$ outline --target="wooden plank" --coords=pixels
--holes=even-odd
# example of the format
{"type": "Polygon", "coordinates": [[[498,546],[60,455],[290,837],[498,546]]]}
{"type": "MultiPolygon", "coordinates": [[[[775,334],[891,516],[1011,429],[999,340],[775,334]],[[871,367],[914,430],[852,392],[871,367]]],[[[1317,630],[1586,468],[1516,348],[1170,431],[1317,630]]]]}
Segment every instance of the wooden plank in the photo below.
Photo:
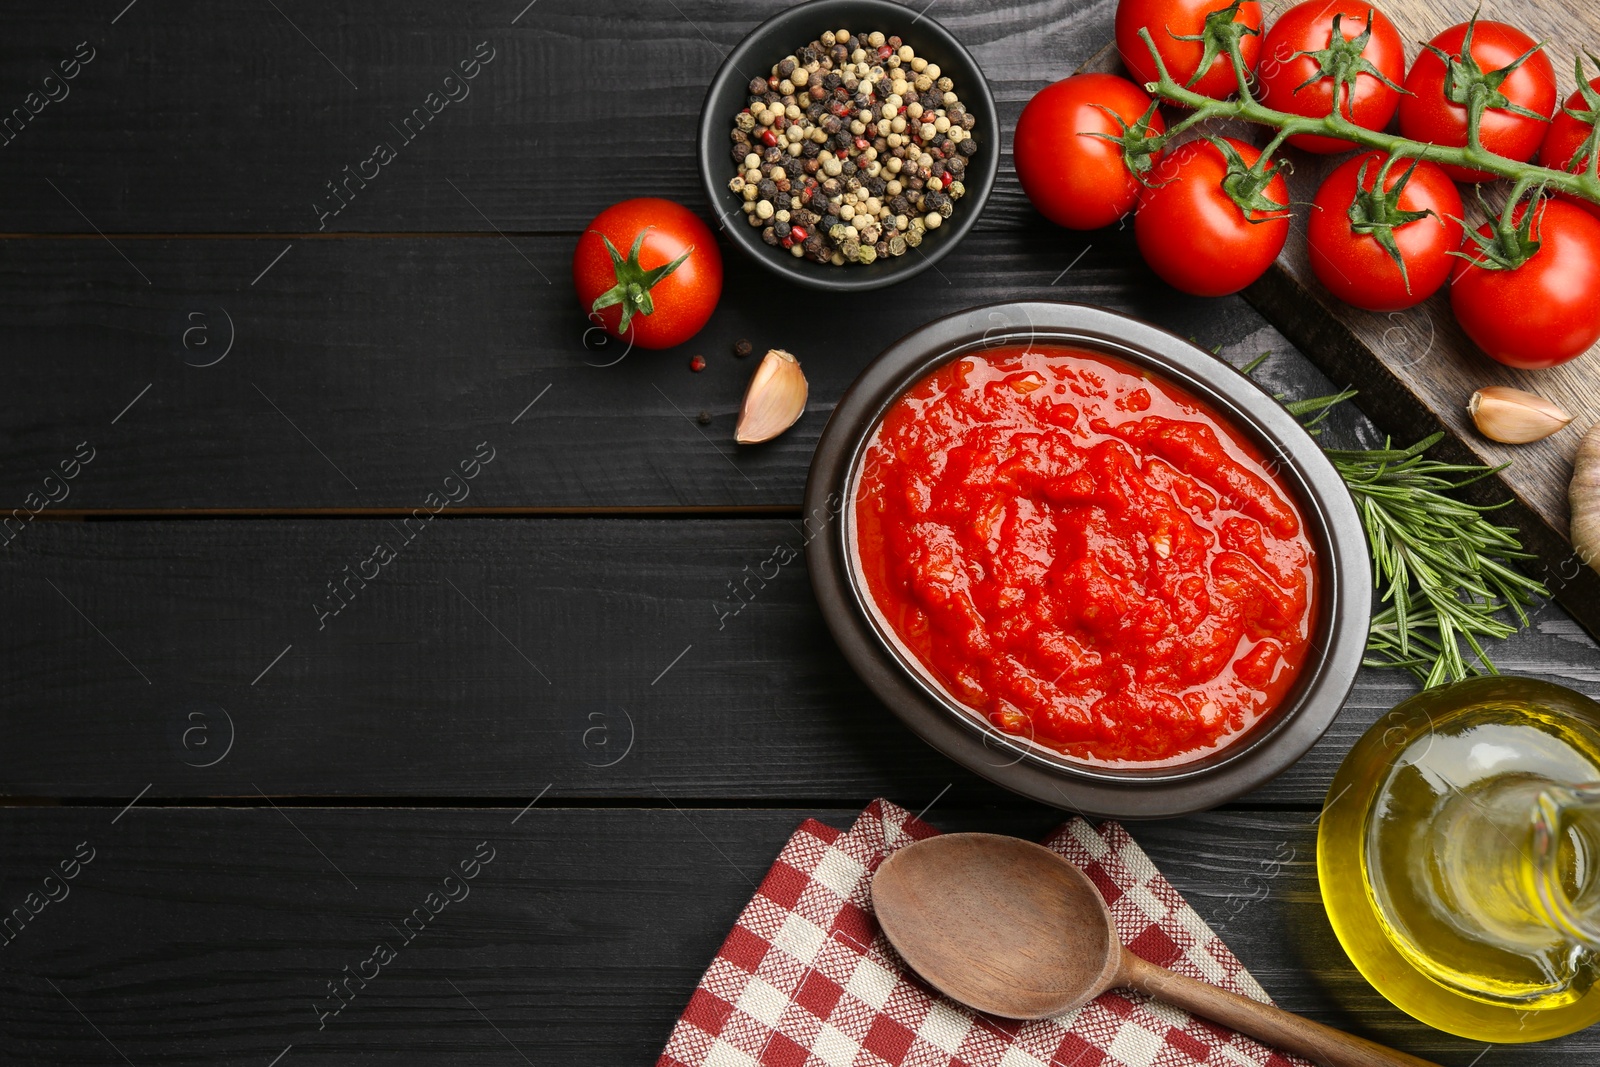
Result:
{"type": "MultiPolygon", "coordinates": [[[[1287,348],[1241,300],[1175,299],[1150,288],[1128,232],[1069,238],[1038,233],[976,235],[925,277],[872,300],[787,291],[746,270],[732,269],[718,313],[692,343],[662,353],[593,347],[599,335],[579,310],[567,270],[570,238],[484,239],[121,241],[151,286],[100,240],[0,241],[0,346],[13,353],[0,401],[0,500],[8,511],[69,492],[46,512],[101,509],[414,507],[486,439],[499,455],[464,505],[497,508],[798,506],[812,452],[834,402],[865,364],[892,341],[936,316],[980,303],[1018,298],[1074,300],[1107,305],[1157,322],[1241,361],[1266,348],[1287,348]],[[811,382],[810,410],[793,430],[765,446],[738,448],[733,442],[733,422],[754,362],[732,358],[731,345],[739,338],[797,353],[811,382]],[[86,440],[96,457],[65,489],[42,482],[86,440]],[[709,360],[703,374],[688,369],[695,352],[709,360]]],[[[1278,378],[1295,396],[1327,390],[1325,378],[1287,357],[1278,378]]]]}
{"type": "MultiPolygon", "coordinates": [[[[368,0],[321,8],[300,0],[276,5],[217,0],[199,17],[186,5],[139,4],[118,18],[39,4],[7,18],[7,75],[0,83],[0,118],[39,93],[0,139],[0,233],[215,233],[579,231],[604,206],[628,196],[667,196],[704,211],[693,140],[705,89],[725,55],[753,26],[781,9],[769,0],[686,0],[641,5],[624,0],[542,0],[532,8],[516,2],[439,5],[368,0]],[[469,82],[443,82],[486,41],[494,56],[469,82]],[[94,56],[71,81],[61,83],[58,68],[81,41],[94,56]],[[426,124],[403,125],[432,92],[441,103],[426,124]],[[392,163],[363,165],[380,142],[395,151],[392,163]],[[326,183],[337,183],[349,207],[324,217],[336,205],[326,183]]],[[[1053,0],[1008,12],[976,0],[944,0],[933,14],[969,46],[991,81],[1007,132],[1033,90],[1097,48],[1110,29],[1110,11],[1081,0],[1053,0]]],[[[1032,214],[1008,165],[984,225],[1017,228],[1032,214]]]]}
{"type": "MultiPolygon", "coordinates": [[[[220,796],[531,797],[549,785],[551,797],[796,799],[815,804],[887,794],[919,806],[950,786],[956,802],[1013,803],[1011,796],[962,771],[914,738],[869,694],[844,663],[816,608],[802,559],[778,565],[804,538],[797,521],[778,519],[439,519],[405,539],[397,524],[382,520],[135,521],[35,524],[17,543],[0,579],[4,660],[14,666],[0,783],[11,796],[119,798],[220,796]],[[391,563],[363,565],[380,542],[395,552],[391,563]],[[348,604],[334,614],[329,581],[348,604]]],[[[1415,688],[1407,674],[1368,669],[1331,733],[1292,770],[1245,801],[1319,806],[1338,762],[1358,735],[1415,688]]],[[[1503,670],[1552,678],[1600,697],[1600,656],[1557,606],[1539,613],[1535,630],[1492,649],[1503,670]]]]}
{"type": "MultiPolygon", "coordinates": [[[[0,901],[16,904],[83,841],[95,851],[62,900],[48,905],[8,944],[0,984],[0,1026],[12,1057],[32,1065],[266,1063],[306,1065],[350,1063],[500,1065],[524,1060],[542,1065],[652,1063],[706,964],[785,839],[806,815],[846,827],[857,809],[755,811],[703,810],[484,809],[272,809],[133,809],[112,824],[118,808],[0,809],[0,901]],[[402,942],[393,928],[461,861],[478,856],[480,841],[494,851],[462,899],[450,904],[321,1029],[315,1004],[330,1001],[326,986],[369,955],[377,941],[402,942]]],[[[1313,830],[1303,813],[1233,814],[1134,827],[1135,837],[1283,1006],[1448,1064],[1467,1065],[1483,1048],[1427,1029],[1390,1008],[1356,974],[1333,939],[1316,892],[1313,830]]],[[[1055,822],[1047,812],[996,813],[940,805],[928,817],[945,830],[981,829],[1038,838],[1055,822]]],[[[1600,1052],[1593,1032],[1515,1051],[1519,1065],[1579,1062],[1600,1052]]]]}

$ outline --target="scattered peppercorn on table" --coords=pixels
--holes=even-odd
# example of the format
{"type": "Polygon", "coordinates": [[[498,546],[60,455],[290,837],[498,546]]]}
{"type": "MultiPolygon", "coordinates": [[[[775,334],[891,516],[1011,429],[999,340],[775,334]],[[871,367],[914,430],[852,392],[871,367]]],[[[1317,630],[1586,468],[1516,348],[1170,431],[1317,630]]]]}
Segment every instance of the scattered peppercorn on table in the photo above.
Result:
{"type": "MultiPolygon", "coordinates": [[[[621,197],[667,197],[718,224],[700,194],[693,135],[703,92],[727,49],[780,5],[747,1],[540,0],[536,5],[119,3],[99,9],[23,2],[10,7],[0,217],[8,387],[3,394],[5,739],[0,758],[0,1060],[22,1064],[650,1064],[758,878],[802,818],[841,824],[880,795],[942,827],[1039,836],[1063,815],[1004,793],[931,751],[874,702],[830,640],[806,580],[800,500],[813,447],[832,406],[877,351],[936,315],[997,299],[1080,299],[1151,319],[1239,364],[1272,349],[1260,376],[1271,391],[1310,396],[1334,387],[1242,301],[1176,298],[1141,267],[1128,231],[1064,234],[1031,212],[1007,161],[981,223],[933,272],[865,296],[803,292],[728,254],[718,310],[690,343],[651,352],[611,339],[579,308],[567,264],[588,220],[621,197]],[[771,441],[741,447],[733,438],[747,382],[771,349],[794,353],[809,384],[800,421],[771,441]]],[[[765,236],[840,269],[939,236],[938,221],[963,209],[964,87],[916,61],[914,25],[901,42],[798,40],[730,129],[728,168],[765,236]]],[[[1473,1063],[1483,1048],[1422,1028],[1382,1002],[1340,952],[1315,891],[1315,821],[1339,758],[1413,684],[1402,673],[1367,671],[1330,735],[1282,778],[1221,811],[1130,828],[1141,845],[1283,1006],[1452,1066],[1473,1063]]],[[[1001,152],[1025,100],[1110,39],[1110,9],[1076,0],[1020,5],[944,0],[929,11],[972,49],[999,98],[1004,129],[983,132],[1001,152]]],[[[1499,666],[1600,693],[1596,649],[1557,605],[1495,656],[1499,666]]],[[[1487,1053],[1481,1063],[1566,1064],[1600,1059],[1600,1035],[1580,1034],[1550,1045],[1487,1053]]],[[[1371,441],[1375,430],[1352,410],[1334,418],[1331,439],[1371,441]]]]}

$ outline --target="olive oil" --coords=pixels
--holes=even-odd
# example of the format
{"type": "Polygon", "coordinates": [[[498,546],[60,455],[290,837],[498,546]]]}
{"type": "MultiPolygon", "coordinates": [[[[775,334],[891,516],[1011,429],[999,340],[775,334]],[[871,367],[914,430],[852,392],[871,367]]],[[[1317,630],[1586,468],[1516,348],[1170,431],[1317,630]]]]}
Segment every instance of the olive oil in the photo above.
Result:
{"type": "Polygon", "coordinates": [[[1357,968],[1395,1004],[1425,1023],[1472,1039],[1501,1042],[1541,1041],[1600,1021],[1600,706],[1564,688],[1527,679],[1490,677],[1430,691],[1402,703],[1357,743],[1336,776],[1320,823],[1318,857],[1322,893],[1333,927],[1357,968]]]}

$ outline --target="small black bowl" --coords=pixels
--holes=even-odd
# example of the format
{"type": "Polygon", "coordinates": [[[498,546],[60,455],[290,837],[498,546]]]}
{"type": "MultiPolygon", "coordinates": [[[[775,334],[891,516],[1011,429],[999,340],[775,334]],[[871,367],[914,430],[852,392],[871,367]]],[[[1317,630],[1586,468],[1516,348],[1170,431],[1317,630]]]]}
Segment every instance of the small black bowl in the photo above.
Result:
{"type": "Polygon", "coordinates": [[[1335,720],[1362,664],[1371,610],[1370,562],[1363,527],[1344,481],[1312,438],[1280,404],[1237,370],[1174,334],[1109,310],[1065,303],[1033,302],[982,306],[934,321],[899,340],[869,365],[842,397],[821,437],[810,471],[804,502],[808,569],[823,615],[848,661],[874,691],[917,735],[975,773],[1034,800],[1092,815],[1122,818],[1161,818],[1210,808],[1259,787],[1303,756],[1335,720]],[[936,367],[967,354],[1001,346],[1034,343],[1086,349],[1134,365],[1196,397],[1276,461],[1281,478],[1295,497],[1317,556],[1313,644],[1293,688],[1269,715],[1216,753],[1173,766],[1111,768],[1079,762],[999,730],[948,694],[903,647],[868,603],[871,594],[858,579],[852,538],[854,495],[861,457],[888,407],[936,367]]]}
{"type": "Polygon", "coordinates": [[[976,222],[995,183],[1000,153],[1000,124],[993,96],[977,62],[947,29],[916,10],[888,0],[814,0],[790,8],[759,25],[730,52],[708,88],[699,124],[699,160],[702,180],[710,205],[730,241],[768,270],[809,288],[836,292],[865,291],[891,285],[922,272],[951,251],[976,222]],[[748,85],[753,77],[766,77],[776,63],[817,38],[824,31],[842,28],[861,33],[876,31],[899,36],[922,57],[937,64],[977,123],[971,135],[978,146],[962,179],[966,189],[949,219],[903,256],[880,259],[871,264],[834,266],[807,261],[761,241],[760,229],[747,224],[742,198],[727,187],[736,171],[729,152],[734,118],[748,104],[748,85]]]}

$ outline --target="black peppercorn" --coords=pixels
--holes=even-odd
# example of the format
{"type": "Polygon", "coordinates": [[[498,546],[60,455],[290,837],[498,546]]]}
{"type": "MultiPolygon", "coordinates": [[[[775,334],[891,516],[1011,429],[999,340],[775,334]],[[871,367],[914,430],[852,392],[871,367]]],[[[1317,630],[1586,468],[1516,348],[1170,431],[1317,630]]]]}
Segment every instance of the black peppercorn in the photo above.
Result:
{"type": "Polygon", "coordinates": [[[780,163],[785,154],[783,150],[775,146],[768,146],[763,150],[762,157],[763,161],[769,165],[780,163]]]}
{"type": "Polygon", "coordinates": [[[750,151],[750,146],[746,144],[736,144],[732,146],[730,154],[735,163],[741,167],[746,157],[750,151]]]}
{"type": "Polygon", "coordinates": [[[942,106],[942,96],[934,92],[930,91],[920,95],[918,99],[925,111],[934,111],[938,109],[942,106]]]}
{"type": "Polygon", "coordinates": [[[775,183],[769,179],[762,179],[757,186],[759,199],[770,200],[776,197],[778,191],[775,183]]]}
{"type": "Polygon", "coordinates": [[[786,58],[779,63],[777,73],[780,79],[788,79],[794,72],[797,65],[794,59],[786,58]]]}
{"type": "Polygon", "coordinates": [[[857,166],[853,160],[845,159],[841,165],[841,174],[846,178],[853,177],[857,172],[857,166]]]}
{"type": "Polygon", "coordinates": [[[864,186],[869,194],[874,197],[880,197],[886,192],[887,182],[881,176],[870,176],[864,181],[864,186]]]}
{"type": "Polygon", "coordinates": [[[749,143],[749,134],[743,130],[736,127],[730,131],[730,139],[736,143],[749,143]]]}
{"type": "Polygon", "coordinates": [[[977,145],[975,141],[969,138],[962,141],[957,145],[957,151],[963,156],[972,156],[977,150],[977,145]]]}
{"type": "Polygon", "coordinates": [[[739,358],[745,357],[751,354],[753,350],[753,345],[748,339],[741,339],[733,345],[734,355],[739,358]]]}
{"type": "Polygon", "coordinates": [[[761,237],[763,242],[771,246],[776,246],[780,243],[773,226],[767,226],[762,230],[761,237]]]}
{"type": "Polygon", "coordinates": [[[906,196],[902,195],[893,196],[889,201],[888,206],[892,213],[897,216],[911,214],[911,205],[906,196]]]}
{"type": "Polygon", "coordinates": [[[786,239],[790,236],[791,228],[791,224],[786,221],[779,221],[774,224],[773,228],[775,235],[780,241],[786,239]]]}
{"type": "Polygon", "coordinates": [[[785,171],[792,178],[799,177],[803,171],[803,162],[799,157],[793,156],[788,156],[782,164],[785,171]]]}
{"type": "Polygon", "coordinates": [[[831,91],[841,86],[843,79],[837,72],[830,72],[824,76],[822,84],[825,90],[831,91]]]}
{"type": "MultiPolygon", "coordinates": [[[[815,160],[821,151],[821,146],[815,141],[808,140],[803,143],[801,154],[804,160],[815,160]]],[[[816,169],[812,168],[809,172],[814,173],[816,169]]]]}
{"type": "Polygon", "coordinates": [[[759,96],[768,92],[768,84],[765,78],[752,78],[747,89],[751,95],[759,96]]]}

